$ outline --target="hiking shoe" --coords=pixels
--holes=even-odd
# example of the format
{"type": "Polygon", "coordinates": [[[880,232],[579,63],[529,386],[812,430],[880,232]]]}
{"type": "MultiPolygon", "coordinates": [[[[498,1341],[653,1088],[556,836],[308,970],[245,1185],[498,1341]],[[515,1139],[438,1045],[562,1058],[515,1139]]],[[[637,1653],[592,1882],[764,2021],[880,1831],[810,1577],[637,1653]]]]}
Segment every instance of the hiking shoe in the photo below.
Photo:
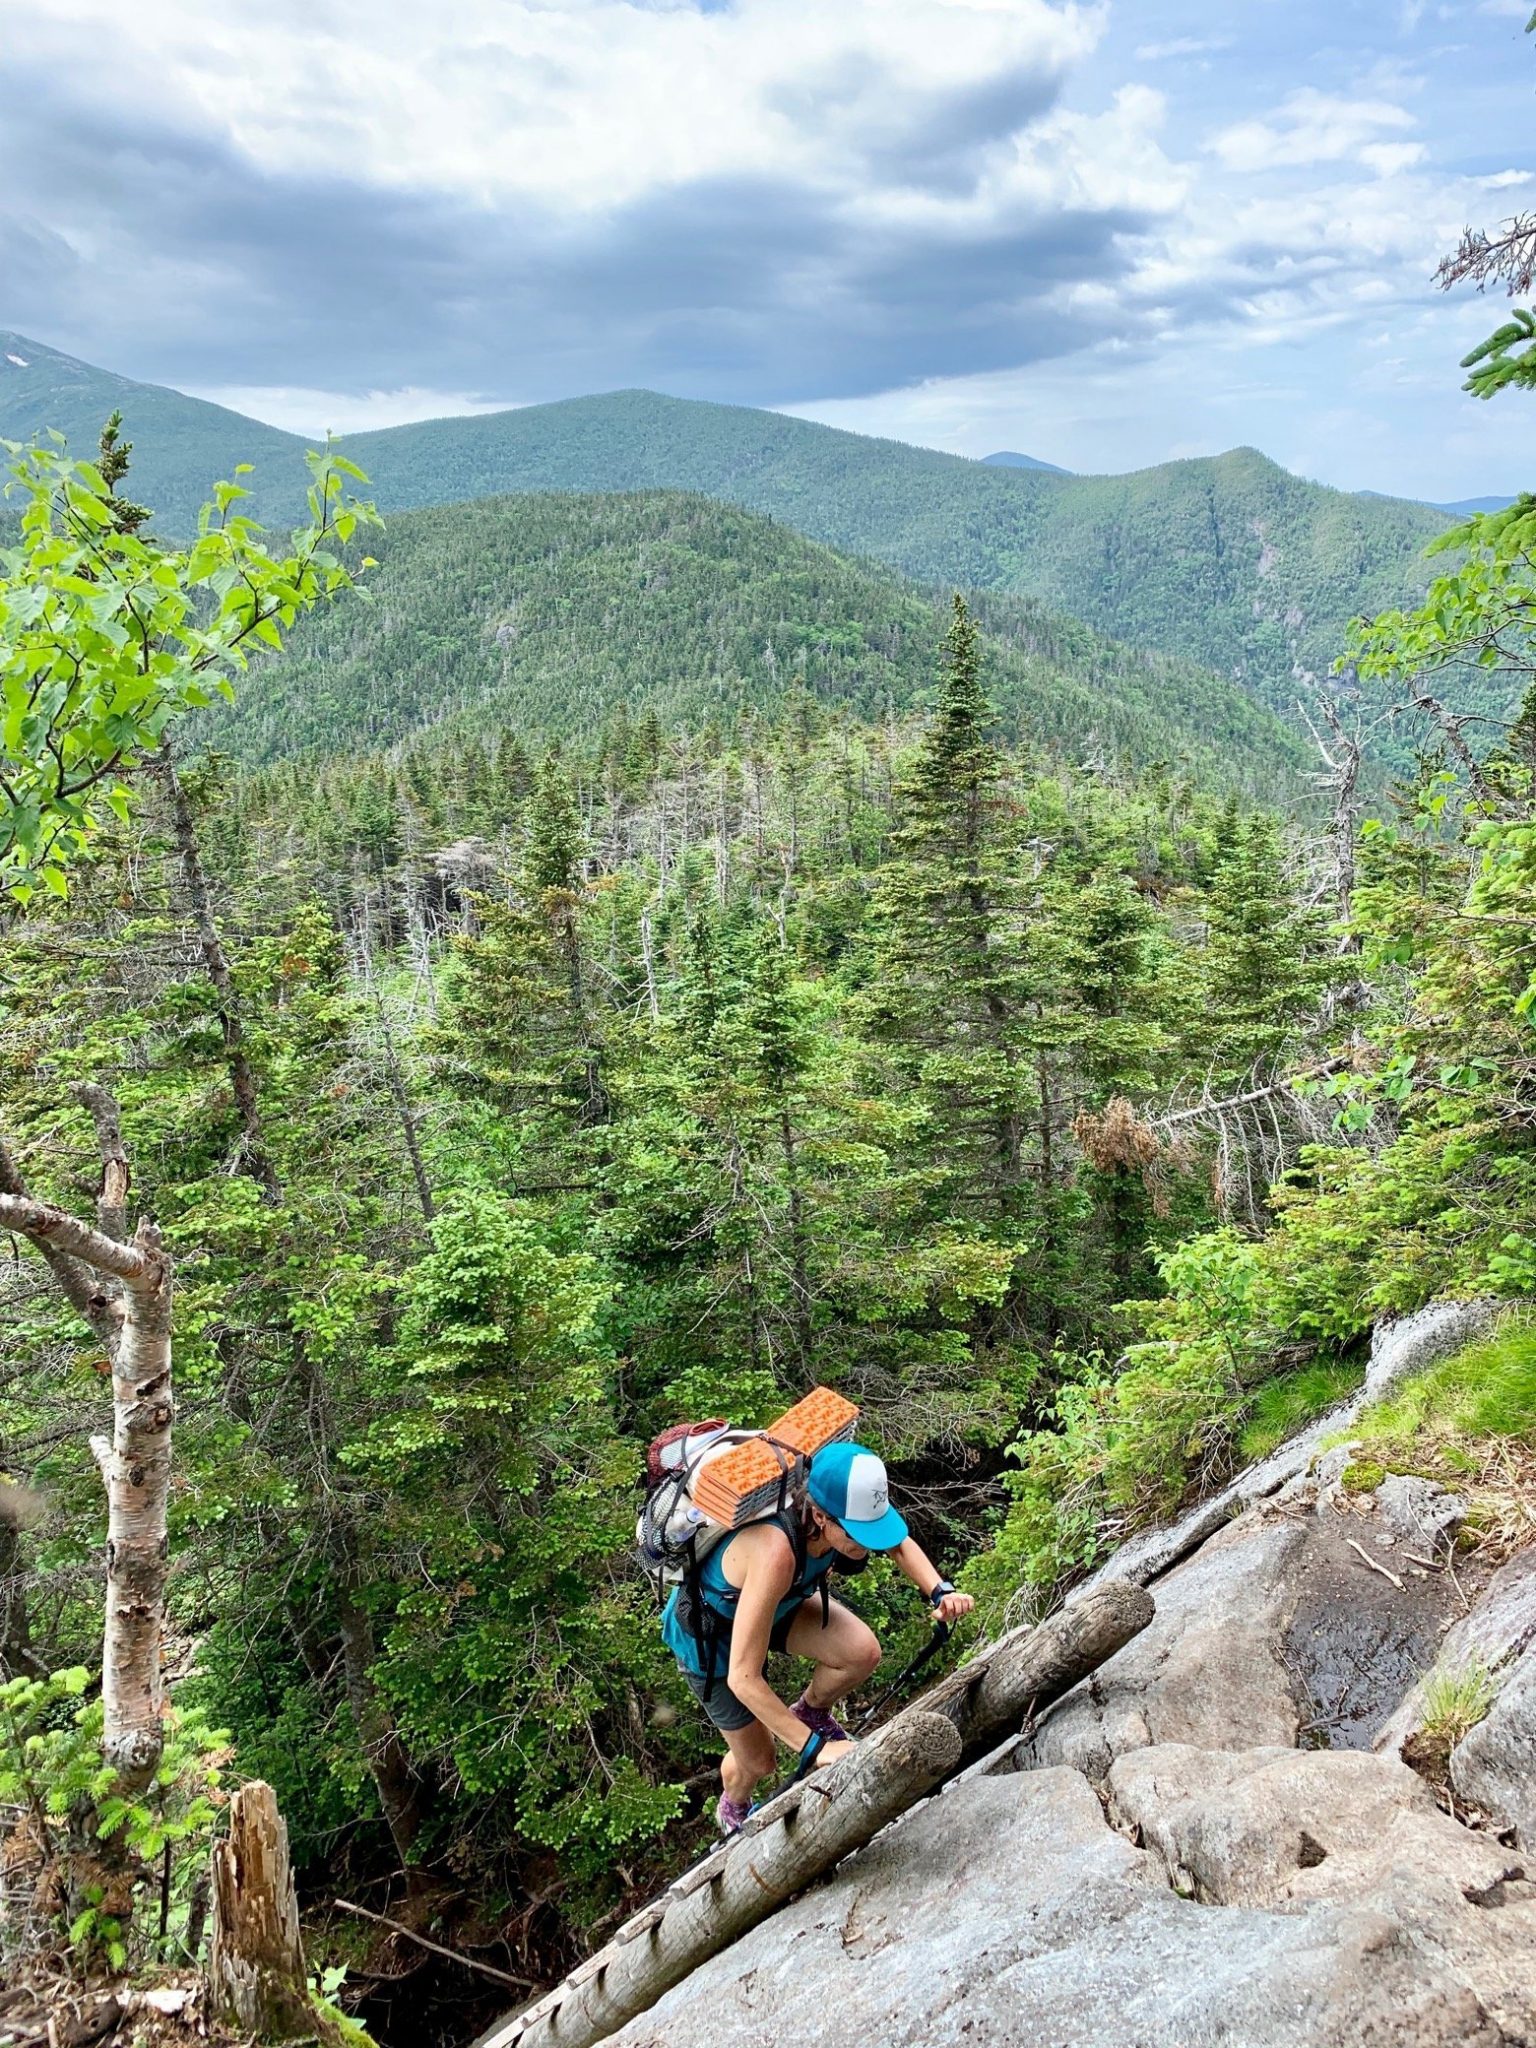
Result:
{"type": "Polygon", "coordinates": [[[739,1832],[754,1809],[753,1805],[734,1801],[729,1796],[722,1794],[717,1804],[716,1812],[717,1824],[722,1835],[729,1837],[739,1832]]]}
{"type": "Polygon", "coordinates": [[[846,1741],[850,1739],[847,1732],[828,1710],[811,1705],[803,1694],[790,1710],[795,1717],[814,1734],[819,1734],[827,1741],[846,1741]]]}

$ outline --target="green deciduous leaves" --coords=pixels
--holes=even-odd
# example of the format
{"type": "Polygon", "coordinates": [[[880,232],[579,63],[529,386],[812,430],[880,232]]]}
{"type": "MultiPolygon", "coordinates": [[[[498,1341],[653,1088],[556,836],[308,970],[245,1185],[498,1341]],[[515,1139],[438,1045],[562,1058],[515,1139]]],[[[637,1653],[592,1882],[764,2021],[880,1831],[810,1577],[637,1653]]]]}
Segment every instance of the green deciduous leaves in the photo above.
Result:
{"type": "Polygon", "coordinates": [[[236,483],[218,485],[191,547],[173,550],[140,535],[141,511],[117,498],[101,467],[68,459],[62,447],[3,444],[12,459],[8,495],[20,501],[20,540],[0,551],[0,888],[24,904],[39,888],[63,896],[70,866],[104,815],[127,819],[135,772],[159,748],[175,719],[226,694],[255,644],[276,648],[302,611],[350,586],[352,577],[336,551],[374,516],[346,495],[347,479],[362,480],[360,471],[331,451],[311,456],[310,523],[278,551],[238,508],[246,491],[236,483]]]}

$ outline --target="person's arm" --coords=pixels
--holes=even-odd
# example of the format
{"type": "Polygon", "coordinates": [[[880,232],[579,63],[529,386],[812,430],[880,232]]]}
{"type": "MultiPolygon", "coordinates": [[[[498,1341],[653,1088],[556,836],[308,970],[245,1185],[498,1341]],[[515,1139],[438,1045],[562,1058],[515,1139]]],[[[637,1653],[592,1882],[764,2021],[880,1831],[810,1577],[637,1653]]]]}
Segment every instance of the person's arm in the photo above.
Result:
{"type": "Polygon", "coordinates": [[[973,1596],[949,1590],[934,1602],[932,1596],[940,1585],[945,1584],[940,1573],[913,1538],[909,1535],[891,1555],[900,1570],[932,1605],[936,1620],[951,1624],[974,1608],[973,1596]]]}
{"type": "Polygon", "coordinates": [[[732,1693],[788,1748],[798,1754],[810,1738],[810,1731],[786,1706],[762,1675],[768,1654],[774,1611],[794,1581],[794,1550],[781,1530],[768,1526],[742,1531],[733,1544],[733,1559],[743,1557],[745,1568],[733,1621],[727,1682],[732,1693]]]}

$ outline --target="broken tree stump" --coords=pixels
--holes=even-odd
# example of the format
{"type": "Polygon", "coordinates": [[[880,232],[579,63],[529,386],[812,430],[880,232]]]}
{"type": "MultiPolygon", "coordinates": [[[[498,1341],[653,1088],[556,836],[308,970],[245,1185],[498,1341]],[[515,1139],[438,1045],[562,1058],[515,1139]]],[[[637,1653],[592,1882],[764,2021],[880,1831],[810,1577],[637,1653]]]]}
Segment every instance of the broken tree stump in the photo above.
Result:
{"type": "Polygon", "coordinates": [[[254,1780],[232,1795],[229,1836],[215,1848],[212,1859],[213,1923],[208,1975],[213,2010],[263,2041],[315,2039],[318,2015],[309,1998],[287,1834],[272,1787],[254,1780]]]}
{"type": "Polygon", "coordinates": [[[1078,1603],[990,1645],[968,1665],[946,1677],[843,1761],[786,1789],[734,1836],[631,1918],[614,1937],[558,1986],[481,2037],[475,2048],[595,2048],[697,1968],[826,1872],[1020,1722],[1090,1673],[1148,1625],[1155,1611],[1150,1593],[1128,1582],[1107,1581],[1078,1603]]]}

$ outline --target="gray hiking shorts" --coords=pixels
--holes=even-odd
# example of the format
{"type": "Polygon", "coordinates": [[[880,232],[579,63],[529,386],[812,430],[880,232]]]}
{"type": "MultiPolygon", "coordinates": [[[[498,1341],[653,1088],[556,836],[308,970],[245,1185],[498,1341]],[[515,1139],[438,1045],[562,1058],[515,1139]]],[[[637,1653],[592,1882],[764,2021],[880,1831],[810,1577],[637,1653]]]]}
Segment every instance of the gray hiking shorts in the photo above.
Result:
{"type": "Polygon", "coordinates": [[[717,1673],[712,1682],[679,1666],[679,1670],[690,1690],[700,1702],[713,1725],[722,1733],[738,1731],[752,1723],[757,1717],[730,1689],[724,1676],[717,1673]]]}
{"type": "MultiPolygon", "coordinates": [[[[723,1671],[718,1671],[711,1681],[679,1664],[679,1670],[690,1690],[700,1702],[713,1725],[722,1733],[733,1732],[751,1724],[757,1717],[729,1688],[723,1671]]],[[[774,1623],[770,1638],[770,1652],[786,1654],[788,1633],[802,1610],[798,1608],[774,1623]]],[[[724,1663],[728,1657],[728,1642],[721,1642],[717,1654],[719,1662],[724,1663]]]]}

